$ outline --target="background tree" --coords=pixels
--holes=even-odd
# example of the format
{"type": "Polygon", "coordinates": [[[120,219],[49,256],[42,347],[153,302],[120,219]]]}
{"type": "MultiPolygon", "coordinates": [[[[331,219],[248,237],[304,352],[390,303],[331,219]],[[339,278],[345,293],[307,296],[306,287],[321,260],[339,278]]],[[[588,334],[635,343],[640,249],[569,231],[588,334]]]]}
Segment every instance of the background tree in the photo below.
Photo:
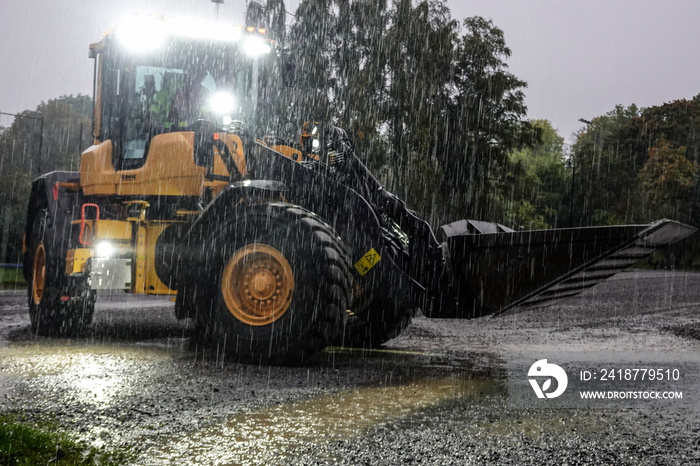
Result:
{"type": "Polygon", "coordinates": [[[390,19],[390,14],[386,0],[365,0],[351,1],[343,0],[338,2],[338,17],[342,19],[336,32],[337,39],[334,43],[332,59],[334,70],[333,88],[336,123],[352,134],[359,154],[363,154],[365,161],[370,167],[381,170],[387,163],[387,140],[382,131],[382,114],[386,100],[386,88],[388,81],[386,70],[386,63],[388,55],[386,34],[390,19]]]}
{"type": "MultiPolygon", "coordinates": [[[[627,129],[626,139],[635,155],[635,167],[638,171],[646,164],[651,150],[659,139],[663,138],[670,146],[675,148],[686,147],[686,159],[700,164],[700,94],[690,100],[682,99],[644,109],[640,116],[632,121],[627,129]]],[[[700,181],[696,175],[689,205],[689,214],[688,221],[695,225],[700,227],[700,181]]]]}
{"type": "Polygon", "coordinates": [[[296,11],[296,17],[291,29],[287,46],[292,50],[297,70],[295,82],[295,86],[298,91],[292,95],[288,109],[290,121],[294,121],[298,129],[305,120],[331,121],[333,111],[331,90],[333,77],[332,52],[336,37],[335,32],[339,20],[335,11],[333,0],[303,0],[296,11]]]}
{"type": "Polygon", "coordinates": [[[421,2],[413,6],[410,0],[396,0],[393,6],[384,46],[387,81],[385,87],[385,100],[380,114],[382,118],[390,151],[387,170],[393,176],[386,180],[389,188],[401,196],[412,207],[433,223],[438,223],[442,212],[435,208],[443,204],[443,192],[436,188],[444,182],[444,168],[438,159],[439,139],[445,136],[442,132],[452,93],[454,49],[458,31],[458,23],[450,18],[449,10],[442,1],[421,2]]]}
{"type": "Polygon", "coordinates": [[[460,39],[456,50],[454,83],[456,94],[449,107],[449,115],[444,144],[438,152],[444,158],[441,162],[449,175],[442,186],[451,207],[444,216],[456,218],[461,215],[491,220],[502,220],[504,212],[505,175],[508,163],[507,154],[512,150],[532,142],[534,134],[528,122],[523,120],[526,114],[523,90],[527,85],[507,70],[506,60],[512,53],[506,45],[503,32],[490,21],[479,17],[464,20],[466,32],[460,39]]]}
{"type": "Polygon", "coordinates": [[[297,59],[297,97],[292,107],[307,112],[307,119],[326,120],[348,129],[356,141],[359,154],[384,183],[434,224],[469,216],[500,220],[505,209],[506,176],[509,151],[532,141],[533,131],[526,120],[523,89],[526,84],[507,71],[506,59],[510,56],[502,31],[483,18],[469,18],[461,25],[452,19],[444,0],[426,0],[415,4],[410,0],[394,0],[392,4],[367,0],[305,0],[298,8],[289,44],[297,59]]]}
{"type": "Polygon", "coordinates": [[[566,167],[564,151],[564,139],[558,135],[548,120],[535,120],[530,122],[537,135],[537,141],[533,146],[509,152],[510,172],[508,177],[510,189],[506,206],[506,215],[501,223],[524,229],[539,229],[554,228],[566,226],[569,206],[567,202],[572,173],[566,167]]]}
{"type": "Polygon", "coordinates": [[[589,126],[577,135],[577,139],[572,148],[572,156],[576,172],[574,191],[574,206],[572,226],[630,223],[641,222],[639,206],[630,204],[629,200],[639,195],[638,191],[639,185],[637,174],[643,163],[629,143],[635,138],[629,132],[630,125],[641,113],[635,105],[625,107],[618,105],[611,111],[601,116],[594,118],[589,126]]]}
{"type": "MultiPolygon", "coordinates": [[[[579,134],[571,152],[576,163],[577,177],[574,216],[582,224],[644,223],[655,220],[662,211],[675,219],[700,225],[698,176],[690,171],[684,171],[684,183],[690,183],[682,195],[687,197],[683,208],[676,209],[675,214],[658,204],[658,183],[652,180],[652,176],[660,176],[658,160],[668,160],[668,150],[686,148],[682,158],[691,162],[697,162],[700,146],[700,103],[697,97],[689,101],[684,99],[640,110],[634,105],[626,107],[619,106],[602,116],[594,118],[589,126],[579,134]],[[642,177],[639,173],[649,164],[642,177]]],[[[682,162],[676,168],[687,167],[682,162]]],[[[681,157],[677,151],[674,157],[681,157]]],[[[679,163],[683,160],[676,158],[679,163]]]]}
{"type": "Polygon", "coordinates": [[[691,222],[693,194],[698,175],[698,164],[694,161],[689,160],[686,155],[686,147],[673,148],[664,137],[657,139],[655,144],[649,151],[649,158],[639,173],[639,177],[646,195],[645,205],[648,217],[655,218],[673,218],[685,222],[691,222]]]}
{"type": "Polygon", "coordinates": [[[268,20],[266,27],[267,27],[271,38],[281,44],[285,43],[286,31],[286,8],[283,0],[267,0],[265,8],[268,20]]]}

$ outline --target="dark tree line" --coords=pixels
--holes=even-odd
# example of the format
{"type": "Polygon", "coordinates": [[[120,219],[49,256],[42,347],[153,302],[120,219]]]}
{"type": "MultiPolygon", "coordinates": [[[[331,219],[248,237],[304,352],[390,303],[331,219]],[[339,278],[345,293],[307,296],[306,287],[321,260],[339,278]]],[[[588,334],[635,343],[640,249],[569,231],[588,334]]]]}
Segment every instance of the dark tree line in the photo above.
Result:
{"type": "Polygon", "coordinates": [[[593,119],[590,125],[578,137],[572,152],[578,178],[574,188],[574,217],[581,224],[645,223],[660,218],[669,218],[698,226],[700,222],[698,172],[700,149],[700,95],[691,100],[683,99],[639,110],[634,104],[626,108],[619,106],[602,116],[593,119]]]}

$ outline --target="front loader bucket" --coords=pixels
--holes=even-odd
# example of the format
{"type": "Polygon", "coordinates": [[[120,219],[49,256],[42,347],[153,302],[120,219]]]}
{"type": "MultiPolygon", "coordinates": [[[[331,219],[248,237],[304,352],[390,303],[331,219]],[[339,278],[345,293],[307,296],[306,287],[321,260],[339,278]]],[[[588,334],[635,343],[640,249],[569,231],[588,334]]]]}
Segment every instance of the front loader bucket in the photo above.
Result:
{"type": "Polygon", "coordinates": [[[439,316],[468,318],[534,307],[546,306],[564,298],[572,297],[619,272],[658,249],[663,248],[692,234],[695,228],[669,220],[662,220],[650,225],[611,226],[478,234],[461,234],[449,236],[446,244],[450,259],[450,296],[457,301],[451,312],[439,316]]]}

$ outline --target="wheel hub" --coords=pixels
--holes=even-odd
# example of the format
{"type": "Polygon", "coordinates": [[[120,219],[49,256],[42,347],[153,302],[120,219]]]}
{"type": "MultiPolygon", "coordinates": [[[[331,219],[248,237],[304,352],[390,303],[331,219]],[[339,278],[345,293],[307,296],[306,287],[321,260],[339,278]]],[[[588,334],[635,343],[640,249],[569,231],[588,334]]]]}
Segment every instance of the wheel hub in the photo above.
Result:
{"type": "Polygon", "coordinates": [[[254,299],[260,301],[264,301],[273,297],[274,296],[278,286],[282,283],[278,273],[277,274],[271,270],[258,265],[256,270],[251,274],[249,274],[249,296],[254,299]]]}
{"type": "Polygon", "coordinates": [[[260,326],[267,325],[279,319],[289,308],[294,288],[293,272],[289,263],[281,252],[275,248],[265,244],[256,243],[247,245],[235,252],[227,262],[222,276],[221,289],[222,295],[227,307],[233,316],[240,321],[249,325],[260,326]]]}
{"type": "Polygon", "coordinates": [[[46,269],[46,254],[43,242],[40,242],[36,248],[34,256],[32,274],[32,297],[35,305],[39,305],[42,299],[45,285],[46,269]]]}

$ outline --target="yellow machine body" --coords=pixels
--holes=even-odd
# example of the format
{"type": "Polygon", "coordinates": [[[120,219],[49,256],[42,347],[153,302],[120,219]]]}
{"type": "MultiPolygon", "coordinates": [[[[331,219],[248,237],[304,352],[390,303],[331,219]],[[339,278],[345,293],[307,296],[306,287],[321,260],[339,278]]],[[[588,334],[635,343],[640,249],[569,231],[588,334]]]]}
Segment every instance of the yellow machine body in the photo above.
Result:
{"type": "MultiPolygon", "coordinates": [[[[112,141],[108,140],[90,147],[82,155],[80,169],[80,185],[85,195],[110,195],[135,197],[144,196],[201,196],[205,188],[210,188],[217,192],[227,186],[227,181],[206,181],[206,168],[195,164],[192,156],[194,143],[194,132],[177,132],[158,135],[153,138],[144,165],[140,168],[116,171],[112,161],[112,141]]],[[[232,154],[238,170],[242,177],[246,177],[247,171],[245,156],[239,136],[225,133],[221,138],[232,154]]],[[[229,174],[219,152],[215,150],[213,174],[228,178],[229,174]]]]}

